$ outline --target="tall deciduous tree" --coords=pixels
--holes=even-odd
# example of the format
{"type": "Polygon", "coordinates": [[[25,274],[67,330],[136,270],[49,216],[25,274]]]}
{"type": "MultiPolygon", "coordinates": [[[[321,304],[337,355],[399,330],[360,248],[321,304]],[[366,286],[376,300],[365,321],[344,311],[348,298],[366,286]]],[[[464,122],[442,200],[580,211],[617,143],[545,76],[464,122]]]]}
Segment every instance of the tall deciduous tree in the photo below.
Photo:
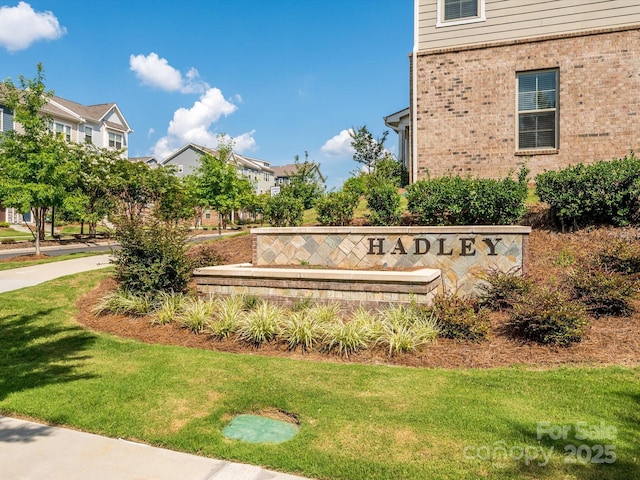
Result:
{"type": "Polygon", "coordinates": [[[219,226],[221,226],[225,215],[234,210],[241,208],[250,200],[253,186],[250,180],[238,173],[237,168],[232,159],[232,144],[220,142],[217,155],[207,154],[200,157],[200,163],[195,175],[197,180],[197,194],[201,205],[212,208],[219,213],[219,226]]]}
{"type": "Polygon", "coordinates": [[[291,172],[287,172],[289,176],[289,183],[286,188],[291,190],[292,197],[301,199],[305,209],[312,208],[316,200],[323,194],[325,187],[325,179],[320,172],[318,164],[308,160],[308,153],[305,152],[305,161],[300,163],[299,156],[295,156],[295,170],[291,172]]]}
{"type": "Polygon", "coordinates": [[[44,238],[44,218],[48,207],[60,205],[67,194],[69,187],[74,184],[78,173],[78,165],[73,159],[63,138],[52,133],[49,127],[49,119],[40,112],[52,93],[46,90],[44,82],[44,70],[42,64],[38,64],[36,77],[30,80],[20,75],[19,80],[20,89],[10,80],[6,80],[0,84],[0,102],[12,112],[19,129],[3,133],[0,142],[0,203],[6,206],[16,208],[23,212],[32,209],[36,226],[35,244],[36,254],[40,254],[40,240],[44,238]]]}

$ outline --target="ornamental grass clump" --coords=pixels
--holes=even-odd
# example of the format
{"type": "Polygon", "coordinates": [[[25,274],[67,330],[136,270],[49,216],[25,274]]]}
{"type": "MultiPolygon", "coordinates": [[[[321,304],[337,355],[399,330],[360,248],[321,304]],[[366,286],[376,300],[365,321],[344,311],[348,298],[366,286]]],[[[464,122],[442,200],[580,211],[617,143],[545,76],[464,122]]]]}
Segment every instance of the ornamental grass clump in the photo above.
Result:
{"type": "Polygon", "coordinates": [[[373,330],[373,326],[375,322],[373,315],[360,307],[353,315],[351,319],[346,321],[339,320],[327,325],[325,332],[324,344],[327,351],[333,351],[343,356],[347,357],[351,354],[367,348],[375,336],[373,330]]]}
{"type": "Polygon", "coordinates": [[[422,315],[422,312],[412,306],[410,308],[401,305],[391,307],[382,312],[379,323],[382,326],[376,342],[388,348],[388,353],[392,356],[398,353],[406,353],[416,351],[423,345],[435,340],[439,332],[439,328],[435,319],[432,315],[426,318],[422,315]]]}
{"type": "Polygon", "coordinates": [[[318,321],[309,308],[300,310],[290,312],[285,316],[280,325],[280,337],[287,343],[290,350],[293,350],[299,347],[304,351],[310,351],[316,344],[320,342],[324,334],[324,326],[326,322],[318,321]]]}
{"type": "Polygon", "coordinates": [[[166,292],[160,292],[157,299],[158,306],[153,313],[152,320],[152,324],[162,325],[171,323],[177,320],[184,311],[187,304],[187,297],[184,293],[166,292]]]}
{"type": "Polygon", "coordinates": [[[102,298],[93,310],[94,314],[99,315],[105,313],[109,313],[126,315],[143,316],[148,314],[153,310],[155,302],[153,298],[150,294],[142,293],[135,293],[131,291],[123,289],[119,289],[102,298]]]}
{"type": "Polygon", "coordinates": [[[563,346],[569,346],[574,343],[579,342],[585,337],[589,322],[585,306],[572,300],[567,294],[561,291],[544,288],[533,289],[527,296],[522,297],[510,312],[510,319],[505,325],[513,335],[544,344],[563,346]]]}
{"type": "Polygon", "coordinates": [[[236,331],[240,322],[245,314],[245,306],[243,297],[239,296],[232,296],[224,298],[215,299],[212,316],[208,321],[206,325],[205,330],[215,338],[220,340],[228,338],[236,331]]]}
{"type": "Polygon", "coordinates": [[[185,306],[183,313],[179,318],[182,327],[186,328],[195,333],[201,333],[209,322],[213,313],[215,304],[214,301],[208,299],[196,298],[185,306]]]}
{"type": "Polygon", "coordinates": [[[284,312],[280,307],[264,302],[260,302],[253,309],[249,311],[242,317],[238,323],[237,334],[237,339],[259,346],[274,339],[280,333],[280,322],[284,316],[284,312]]]}

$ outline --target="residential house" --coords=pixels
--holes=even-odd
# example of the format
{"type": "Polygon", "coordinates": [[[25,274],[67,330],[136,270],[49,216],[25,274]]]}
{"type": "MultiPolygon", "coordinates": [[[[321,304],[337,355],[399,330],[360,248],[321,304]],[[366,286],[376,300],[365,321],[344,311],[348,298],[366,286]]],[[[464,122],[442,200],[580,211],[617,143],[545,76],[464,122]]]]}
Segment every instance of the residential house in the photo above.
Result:
{"type": "MultiPolygon", "coordinates": [[[[63,135],[68,142],[89,143],[98,147],[122,150],[122,156],[126,159],[128,148],[128,136],[132,131],[116,103],[110,103],[86,106],[53,95],[41,109],[42,113],[50,117],[52,130],[63,135]]],[[[0,107],[0,132],[21,128],[14,122],[12,113],[0,107]]],[[[19,223],[23,221],[22,215],[13,209],[0,207],[0,221],[6,221],[10,223],[19,223]]]]}
{"type": "Polygon", "coordinates": [[[415,40],[410,62],[410,108],[412,131],[411,180],[451,173],[471,174],[487,177],[499,177],[526,163],[534,175],[548,169],[557,169],[580,162],[586,163],[623,156],[640,144],[640,2],[619,0],[415,0],[415,40]]]}
{"type": "MultiPolygon", "coordinates": [[[[291,175],[295,174],[301,164],[294,163],[292,164],[288,164],[281,166],[273,166],[272,168],[274,173],[273,175],[274,179],[273,186],[284,186],[289,184],[291,175]]],[[[323,182],[325,182],[325,178],[320,171],[318,163],[311,162],[311,169],[310,174],[314,174],[323,182]]]]}
{"type": "MultiPolygon", "coordinates": [[[[246,177],[253,183],[255,190],[257,194],[268,192],[273,184],[274,172],[269,163],[265,161],[242,155],[232,152],[230,159],[236,166],[238,173],[246,177]]],[[[200,163],[200,158],[204,155],[208,154],[213,155],[218,155],[218,152],[214,149],[193,144],[187,144],[171,154],[159,163],[160,166],[174,166],[176,175],[180,177],[195,173],[200,163]]],[[[217,215],[213,215],[209,208],[202,213],[201,224],[208,225],[216,224],[217,220],[217,215]]]]}
{"type": "Polygon", "coordinates": [[[384,118],[385,124],[397,133],[398,137],[398,144],[397,159],[409,172],[410,166],[410,156],[411,152],[410,133],[411,118],[410,113],[410,108],[406,108],[384,118]]]}

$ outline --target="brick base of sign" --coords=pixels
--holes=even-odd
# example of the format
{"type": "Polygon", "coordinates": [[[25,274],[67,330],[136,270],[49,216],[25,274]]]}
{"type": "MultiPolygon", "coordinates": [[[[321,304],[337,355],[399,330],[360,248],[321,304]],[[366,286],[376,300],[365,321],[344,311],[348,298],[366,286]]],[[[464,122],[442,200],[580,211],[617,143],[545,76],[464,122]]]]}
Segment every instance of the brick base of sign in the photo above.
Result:
{"type": "Polygon", "coordinates": [[[307,300],[313,303],[337,303],[349,306],[362,306],[366,308],[381,308],[390,304],[430,304],[440,285],[440,271],[432,269],[422,269],[411,271],[362,271],[322,269],[268,268],[255,268],[248,264],[199,268],[194,273],[198,294],[210,297],[240,295],[246,294],[258,296],[272,302],[290,306],[298,302],[307,300]]]}

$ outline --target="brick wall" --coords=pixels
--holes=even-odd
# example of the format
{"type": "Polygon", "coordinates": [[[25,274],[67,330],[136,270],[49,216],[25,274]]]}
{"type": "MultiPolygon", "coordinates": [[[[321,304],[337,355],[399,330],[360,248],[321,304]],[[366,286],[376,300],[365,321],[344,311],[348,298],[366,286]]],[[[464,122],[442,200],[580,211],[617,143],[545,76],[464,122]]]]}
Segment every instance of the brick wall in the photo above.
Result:
{"type": "Polygon", "coordinates": [[[438,176],[448,173],[472,174],[484,177],[502,177],[525,162],[532,171],[531,177],[547,169],[557,169],[580,162],[586,163],[623,156],[631,150],[640,148],[640,28],[630,30],[602,32],[579,36],[569,36],[459,50],[418,53],[417,62],[418,77],[417,100],[418,180],[428,174],[438,176]],[[541,154],[516,152],[516,72],[557,68],[559,72],[559,149],[541,154]]]}

